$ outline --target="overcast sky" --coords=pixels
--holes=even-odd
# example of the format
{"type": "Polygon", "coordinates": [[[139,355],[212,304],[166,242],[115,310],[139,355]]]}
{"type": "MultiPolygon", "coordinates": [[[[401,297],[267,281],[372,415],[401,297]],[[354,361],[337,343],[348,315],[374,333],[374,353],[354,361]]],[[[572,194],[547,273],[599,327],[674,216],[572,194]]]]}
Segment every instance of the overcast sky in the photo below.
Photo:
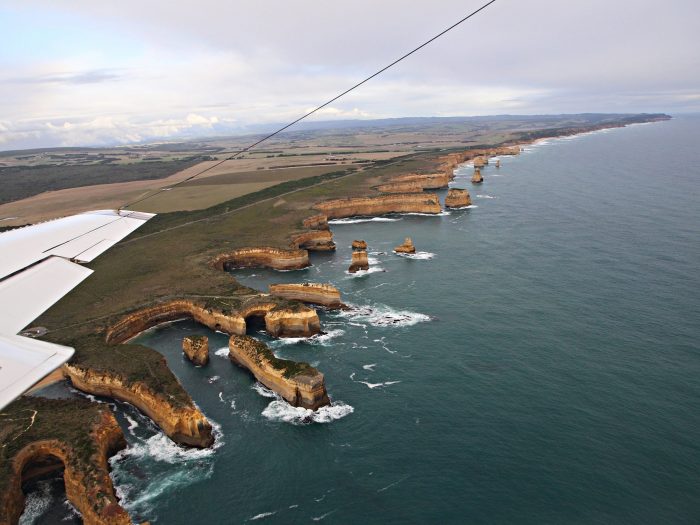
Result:
{"type": "MultiPolygon", "coordinates": [[[[217,134],[243,129],[251,124],[284,122],[323,102],[479,7],[484,1],[312,0],[104,0],[0,0],[0,149],[52,146],[116,144],[217,134]]],[[[313,118],[322,119],[591,112],[700,112],[700,2],[694,0],[498,0],[490,7],[390,71],[367,84],[313,118]]]]}

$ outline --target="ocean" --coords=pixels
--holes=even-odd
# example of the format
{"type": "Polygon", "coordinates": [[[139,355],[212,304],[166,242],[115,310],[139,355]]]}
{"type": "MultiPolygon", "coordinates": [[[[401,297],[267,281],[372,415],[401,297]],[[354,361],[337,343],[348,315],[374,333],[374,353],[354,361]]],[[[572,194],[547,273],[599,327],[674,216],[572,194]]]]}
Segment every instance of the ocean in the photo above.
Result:
{"type": "MultiPolygon", "coordinates": [[[[141,334],[137,341],[160,351],[199,407],[216,425],[217,442],[213,450],[181,450],[144,417],[128,404],[112,403],[130,446],[111,461],[118,493],[135,520],[166,524],[213,523],[448,523],[700,523],[700,205],[700,117],[678,117],[671,120],[544,141],[483,170],[485,183],[473,187],[468,167],[458,169],[453,186],[470,189],[474,206],[436,216],[411,215],[332,221],[338,252],[312,255],[313,267],[299,271],[238,270],[233,273],[243,283],[262,290],[277,282],[330,282],[340,289],[350,311],[319,313],[326,334],[306,340],[272,340],[253,327],[253,335],[267,341],[281,357],[310,362],[323,372],[333,405],[316,413],[290,407],[227,359],[227,336],[183,320],[141,334]],[[183,359],[180,340],[193,332],[210,336],[210,365],[198,369],[183,359]],[[353,239],[367,240],[372,271],[361,275],[347,275],[353,239]],[[402,258],[390,250],[410,235],[420,253],[402,258]]],[[[34,490],[23,523],[68,523],[76,520],[60,495],[44,486],[34,490]]]]}

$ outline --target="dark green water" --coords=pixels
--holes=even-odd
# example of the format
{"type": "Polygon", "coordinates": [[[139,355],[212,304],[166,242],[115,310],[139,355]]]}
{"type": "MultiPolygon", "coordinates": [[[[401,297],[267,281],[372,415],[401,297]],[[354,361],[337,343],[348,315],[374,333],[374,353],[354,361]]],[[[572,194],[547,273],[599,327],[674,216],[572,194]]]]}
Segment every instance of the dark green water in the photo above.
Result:
{"type": "Polygon", "coordinates": [[[402,216],[396,220],[335,224],[336,254],[313,256],[314,267],[299,272],[241,271],[235,274],[245,283],[264,290],[270,282],[329,281],[341,288],[345,301],[363,308],[346,314],[322,313],[322,323],[330,335],[310,341],[271,343],[280,356],[309,361],[323,371],[335,407],[314,417],[327,422],[300,424],[305,414],[256,391],[250,375],[216,354],[206,368],[194,368],[181,357],[181,337],[194,332],[209,334],[211,351],[225,347],[228,339],[185,320],[144,334],[138,341],[160,350],[204,413],[221,427],[215,451],[183,451],[172,445],[149,421],[125,404],[116,409],[131,446],[113,462],[115,480],[134,519],[168,524],[265,522],[277,523],[523,523],[700,523],[700,178],[700,118],[678,118],[671,121],[595,133],[533,147],[517,158],[503,158],[501,168],[487,167],[483,186],[471,187],[466,169],[454,185],[469,188],[476,206],[440,217],[402,216]],[[366,239],[381,271],[355,278],[346,275],[352,239],[366,239]],[[412,260],[390,254],[407,234],[432,259],[412,260]]]}

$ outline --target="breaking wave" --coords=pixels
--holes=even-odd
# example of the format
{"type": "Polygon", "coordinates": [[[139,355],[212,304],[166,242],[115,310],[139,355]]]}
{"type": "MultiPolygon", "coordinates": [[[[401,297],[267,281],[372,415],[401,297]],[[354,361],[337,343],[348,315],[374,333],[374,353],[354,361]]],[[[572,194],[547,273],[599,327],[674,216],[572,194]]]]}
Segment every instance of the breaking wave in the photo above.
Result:
{"type": "Polygon", "coordinates": [[[228,358],[229,353],[229,349],[228,346],[217,349],[214,353],[214,354],[221,357],[228,358]]]}
{"type": "Polygon", "coordinates": [[[331,403],[331,405],[319,408],[315,411],[301,407],[294,407],[287,402],[279,395],[258,382],[251,387],[262,396],[275,399],[261,412],[263,416],[272,421],[284,422],[296,425],[304,425],[312,423],[329,423],[335,420],[340,419],[355,411],[353,407],[341,401],[331,403]]]}
{"type": "Polygon", "coordinates": [[[395,253],[399,256],[405,258],[416,260],[429,260],[434,258],[436,254],[429,252],[421,251],[412,254],[406,253],[395,253]]]}
{"type": "Polygon", "coordinates": [[[420,313],[403,310],[397,310],[385,305],[371,305],[359,306],[350,304],[348,310],[340,311],[337,315],[356,321],[365,322],[378,327],[402,327],[411,326],[421,322],[426,322],[431,320],[430,316],[420,313]]]}
{"type": "Polygon", "coordinates": [[[357,278],[364,277],[370,274],[383,272],[387,271],[383,268],[378,266],[370,266],[368,270],[362,270],[352,273],[348,271],[345,272],[349,278],[357,278]]]}
{"type": "Polygon", "coordinates": [[[269,343],[269,346],[276,347],[274,346],[289,345],[303,343],[326,346],[330,341],[337,337],[344,335],[345,331],[341,329],[334,329],[321,334],[317,334],[310,337],[290,338],[280,338],[269,343]]]}
{"type": "Polygon", "coordinates": [[[484,194],[477,194],[476,196],[477,198],[490,199],[495,199],[495,197],[490,195],[484,194]]]}

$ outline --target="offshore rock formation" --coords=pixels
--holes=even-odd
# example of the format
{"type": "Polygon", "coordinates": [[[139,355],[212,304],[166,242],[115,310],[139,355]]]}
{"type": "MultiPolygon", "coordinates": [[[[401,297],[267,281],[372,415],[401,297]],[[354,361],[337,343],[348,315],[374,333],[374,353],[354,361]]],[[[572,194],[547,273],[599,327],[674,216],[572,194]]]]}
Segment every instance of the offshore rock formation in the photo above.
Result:
{"type": "Polygon", "coordinates": [[[213,259],[211,263],[214,268],[224,271],[228,271],[237,268],[270,268],[280,270],[288,270],[301,269],[310,266],[308,251],[300,249],[287,250],[283,249],[268,247],[250,247],[248,248],[243,248],[220,254],[213,259]]]}
{"type": "Polygon", "coordinates": [[[308,218],[303,221],[303,227],[307,229],[318,230],[325,230],[329,229],[328,221],[328,217],[324,215],[315,215],[308,218]]]}
{"type": "Polygon", "coordinates": [[[330,218],[342,218],[356,216],[378,216],[393,213],[418,213],[437,214],[441,212],[440,203],[437,195],[430,193],[410,193],[408,194],[394,194],[371,197],[350,198],[329,200],[316,204],[314,208],[324,213],[330,218]]]}
{"type": "Polygon", "coordinates": [[[500,159],[497,159],[495,165],[496,168],[500,168],[500,159]]]}
{"type": "Polygon", "coordinates": [[[411,238],[410,237],[406,237],[403,244],[394,248],[395,253],[405,253],[412,254],[416,252],[416,250],[411,238]]]}
{"type": "Polygon", "coordinates": [[[119,505],[109,473],[108,460],[110,456],[127,445],[119,425],[108,408],[80,399],[51,399],[32,397],[24,397],[9,405],[0,416],[0,441],[2,445],[0,455],[0,524],[16,524],[24,509],[25,499],[22,489],[24,483],[53,471],[63,470],[66,495],[71,504],[80,512],[83,523],[87,525],[127,525],[132,523],[128,513],[119,505]]]}
{"type": "Polygon", "coordinates": [[[474,173],[471,179],[472,184],[473,183],[482,183],[484,179],[483,178],[479,169],[475,167],[474,173]]]}
{"type": "Polygon", "coordinates": [[[369,269],[368,256],[366,250],[358,250],[352,252],[352,257],[351,264],[348,270],[351,273],[355,273],[362,270],[365,271],[369,269]]]}
{"type": "Polygon", "coordinates": [[[301,284],[273,284],[269,285],[269,291],[271,295],[312,304],[316,304],[332,308],[340,308],[342,305],[340,291],[336,288],[328,284],[303,283],[301,284]]]}
{"type": "Polygon", "coordinates": [[[293,406],[315,410],[330,403],[326,390],[323,374],[313,367],[305,363],[280,359],[274,356],[273,352],[264,344],[251,337],[245,336],[232,335],[229,341],[229,358],[235,363],[249,370],[259,382],[277,393],[293,406]]]}
{"type": "Polygon", "coordinates": [[[421,192],[425,190],[431,190],[447,188],[448,184],[451,179],[447,173],[434,173],[432,174],[410,174],[393,177],[390,182],[377,186],[377,190],[386,193],[404,193],[421,192]]]}
{"type": "Polygon", "coordinates": [[[478,149],[466,150],[462,152],[451,153],[441,158],[443,161],[440,168],[449,175],[452,175],[455,168],[459,165],[463,163],[479,157],[485,157],[486,159],[491,156],[499,156],[516,155],[520,153],[520,147],[516,146],[505,146],[496,148],[482,149],[478,149]]]}
{"type": "Polygon", "coordinates": [[[194,335],[190,336],[186,336],[183,340],[183,351],[185,355],[194,365],[203,366],[207,364],[209,360],[209,352],[208,337],[201,335],[194,335]]]}
{"type": "Polygon", "coordinates": [[[246,331],[246,319],[252,316],[264,317],[266,329],[273,337],[294,337],[312,335],[320,332],[320,321],[314,309],[298,304],[291,304],[285,301],[262,295],[234,302],[235,298],[226,298],[212,299],[208,302],[192,299],[180,299],[165,302],[137,310],[126,315],[111,326],[107,333],[107,341],[111,343],[123,343],[144,331],[165,322],[186,318],[190,318],[212,329],[232,334],[244,335],[246,331]]]}
{"type": "Polygon", "coordinates": [[[336,249],[336,245],[333,241],[333,235],[331,231],[327,229],[323,230],[311,230],[295,234],[292,235],[291,247],[298,249],[305,249],[311,251],[332,251],[336,249]]]}
{"type": "Polygon", "coordinates": [[[464,189],[450,188],[445,200],[445,208],[456,208],[465,207],[471,205],[472,203],[469,192],[464,189]]]}
{"type": "MultiPolygon", "coordinates": [[[[179,395],[186,402],[176,402],[160,390],[156,390],[144,381],[128,377],[123,373],[113,370],[102,370],[85,366],[79,362],[72,362],[64,365],[64,370],[74,387],[91,394],[113,398],[130,403],[150,417],[176,443],[194,447],[205,448],[213,444],[212,426],[205,417],[195,406],[188,394],[180,387],[179,395]]],[[[162,364],[156,372],[159,376],[167,379],[171,375],[169,383],[179,384],[168,368],[165,359],[161,356],[162,364]]]]}
{"type": "Polygon", "coordinates": [[[485,157],[480,156],[473,159],[473,166],[476,168],[481,168],[488,164],[488,159],[485,157]]]}
{"type": "Polygon", "coordinates": [[[365,250],[367,249],[367,245],[366,241],[362,240],[353,240],[351,246],[353,250],[365,250]]]}

